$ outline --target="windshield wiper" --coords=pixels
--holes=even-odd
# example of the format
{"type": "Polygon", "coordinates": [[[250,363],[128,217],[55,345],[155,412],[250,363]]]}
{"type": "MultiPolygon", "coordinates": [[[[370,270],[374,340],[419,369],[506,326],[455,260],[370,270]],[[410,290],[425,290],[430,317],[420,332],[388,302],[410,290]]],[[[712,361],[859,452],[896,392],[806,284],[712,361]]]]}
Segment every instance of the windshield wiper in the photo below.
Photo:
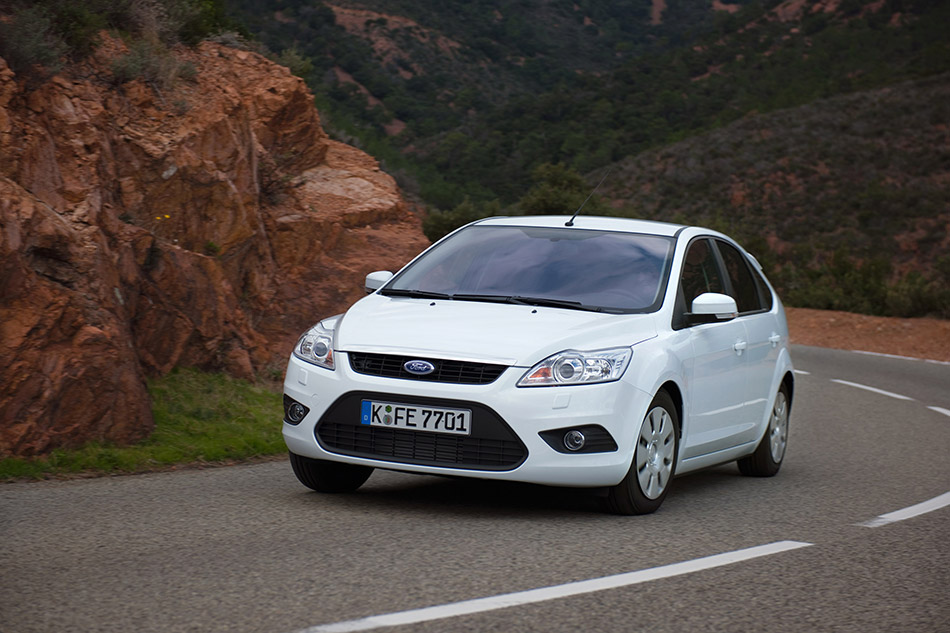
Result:
{"type": "Polygon", "coordinates": [[[444,293],[420,290],[404,289],[391,288],[380,291],[380,294],[387,296],[393,296],[415,298],[440,299],[452,299],[451,295],[444,293]]]}
{"type": "Polygon", "coordinates": [[[598,312],[602,312],[603,308],[596,306],[592,306],[586,305],[578,301],[565,300],[540,297],[513,296],[508,299],[512,303],[545,307],[551,307],[572,309],[598,312]]]}
{"type": "Polygon", "coordinates": [[[451,294],[421,290],[391,288],[380,291],[381,295],[416,298],[470,301],[479,301],[561,308],[600,312],[606,311],[603,307],[586,305],[578,301],[539,297],[464,293],[451,294]]]}
{"type": "Polygon", "coordinates": [[[588,311],[603,312],[604,308],[586,305],[578,301],[539,297],[481,294],[456,293],[450,296],[455,300],[482,301],[489,302],[506,303],[520,305],[526,305],[574,309],[588,311]]]}
{"type": "Polygon", "coordinates": [[[513,303],[511,296],[505,295],[477,294],[457,293],[450,296],[453,300],[474,301],[479,301],[505,303],[513,303]]]}

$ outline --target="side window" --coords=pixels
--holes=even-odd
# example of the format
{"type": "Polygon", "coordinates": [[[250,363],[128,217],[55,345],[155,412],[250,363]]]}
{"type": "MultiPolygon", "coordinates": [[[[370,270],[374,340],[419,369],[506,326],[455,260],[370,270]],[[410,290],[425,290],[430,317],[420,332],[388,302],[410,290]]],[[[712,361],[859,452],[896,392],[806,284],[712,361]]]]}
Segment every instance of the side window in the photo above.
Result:
{"type": "Polygon", "coordinates": [[[774,301],[771,291],[768,285],[764,280],[760,272],[753,267],[753,275],[757,286],[759,290],[760,303],[761,309],[768,311],[772,309],[774,301]]]}
{"type": "Polygon", "coordinates": [[[756,281],[745,257],[732,245],[717,239],[717,245],[724,262],[732,287],[731,295],[736,301],[739,313],[755,312],[764,309],[760,302],[756,281]]]}
{"type": "Polygon", "coordinates": [[[725,293],[725,286],[713,250],[709,241],[705,239],[700,239],[692,243],[688,248],[683,266],[680,284],[685,302],[685,309],[691,312],[693,300],[699,295],[708,292],[725,293]]]}

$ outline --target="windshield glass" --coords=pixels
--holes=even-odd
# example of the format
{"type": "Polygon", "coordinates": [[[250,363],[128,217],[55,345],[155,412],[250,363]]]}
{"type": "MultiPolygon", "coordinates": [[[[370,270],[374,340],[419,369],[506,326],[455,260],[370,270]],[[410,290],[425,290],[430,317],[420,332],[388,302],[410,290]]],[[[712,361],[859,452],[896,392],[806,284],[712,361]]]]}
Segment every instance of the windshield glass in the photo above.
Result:
{"type": "Polygon", "coordinates": [[[645,312],[659,309],[673,249],[673,237],[568,228],[551,228],[474,225],[456,233],[426,253],[398,275],[382,290],[381,294],[481,301],[495,301],[624,312],[645,312]]]}

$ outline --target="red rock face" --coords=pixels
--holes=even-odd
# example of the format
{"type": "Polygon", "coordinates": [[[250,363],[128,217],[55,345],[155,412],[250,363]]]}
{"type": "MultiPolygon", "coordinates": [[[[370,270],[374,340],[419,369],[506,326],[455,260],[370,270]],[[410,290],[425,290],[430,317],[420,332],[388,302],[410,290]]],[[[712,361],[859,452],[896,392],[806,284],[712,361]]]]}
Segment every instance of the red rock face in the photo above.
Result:
{"type": "Polygon", "coordinates": [[[107,39],[93,58],[29,90],[0,59],[0,455],[33,455],[95,439],[127,443],[146,437],[153,426],[144,378],[185,364],[253,379],[255,371],[283,366],[296,337],[316,320],[340,312],[361,295],[362,278],[372,270],[396,269],[428,244],[393,181],[370,156],[326,138],[304,82],[258,55],[209,43],[175,53],[196,68],[195,78],[159,93],[137,80],[115,87],[108,62],[121,52],[122,43],[107,39]]]}

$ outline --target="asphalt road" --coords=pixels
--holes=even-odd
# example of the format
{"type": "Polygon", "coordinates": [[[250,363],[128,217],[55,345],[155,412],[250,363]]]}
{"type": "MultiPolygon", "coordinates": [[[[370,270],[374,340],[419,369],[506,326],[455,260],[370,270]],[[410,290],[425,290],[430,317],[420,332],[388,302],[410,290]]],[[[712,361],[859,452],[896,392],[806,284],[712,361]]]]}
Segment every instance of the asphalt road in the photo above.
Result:
{"type": "Polygon", "coordinates": [[[287,462],[138,476],[0,485],[0,632],[77,631],[151,632],[206,631],[291,633],[323,625],[639,571],[790,540],[794,548],[704,570],[516,606],[379,629],[385,631],[947,631],[950,627],[950,506],[873,528],[861,524],[950,492],[950,365],[798,347],[792,351],[798,374],[788,453],[781,472],[772,479],[742,478],[732,464],[678,478],[659,513],[644,517],[617,517],[601,513],[594,499],[574,491],[376,472],[358,493],[342,496],[313,494],[297,483],[287,462]],[[886,391],[890,396],[833,379],[886,391]]]}

